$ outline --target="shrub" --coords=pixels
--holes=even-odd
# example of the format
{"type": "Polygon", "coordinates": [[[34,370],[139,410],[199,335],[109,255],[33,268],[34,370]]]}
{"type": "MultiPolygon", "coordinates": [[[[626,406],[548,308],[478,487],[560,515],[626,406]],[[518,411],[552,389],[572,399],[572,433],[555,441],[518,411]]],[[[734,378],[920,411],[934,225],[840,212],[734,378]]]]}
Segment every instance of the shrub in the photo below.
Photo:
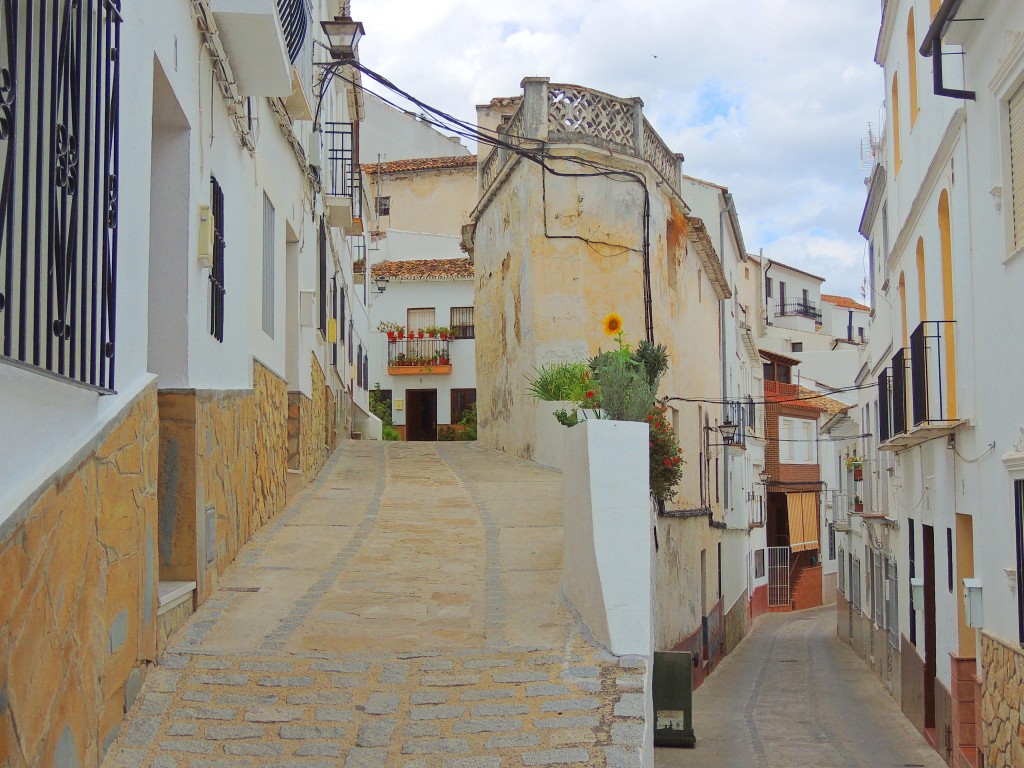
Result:
{"type": "Polygon", "coordinates": [[[665,416],[667,409],[662,406],[651,408],[646,419],[649,425],[649,457],[651,494],[657,501],[664,502],[676,496],[675,487],[682,477],[682,452],[673,428],[665,416]]]}
{"type": "Polygon", "coordinates": [[[536,399],[544,401],[581,401],[592,386],[589,381],[590,372],[586,363],[574,361],[547,364],[535,370],[535,376],[528,380],[528,393],[536,399]]]}
{"type": "Polygon", "coordinates": [[[383,440],[388,441],[401,441],[401,435],[395,427],[390,425],[386,425],[383,427],[382,434],[383,440]]]}

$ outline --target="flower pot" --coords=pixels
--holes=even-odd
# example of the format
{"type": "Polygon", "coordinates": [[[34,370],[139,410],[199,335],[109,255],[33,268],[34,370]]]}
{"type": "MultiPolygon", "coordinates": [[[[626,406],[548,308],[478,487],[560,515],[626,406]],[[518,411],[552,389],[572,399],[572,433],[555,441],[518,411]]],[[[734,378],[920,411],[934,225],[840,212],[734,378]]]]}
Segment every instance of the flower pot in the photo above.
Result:
{"type": "Polygon", "coordinates": [[[419,331],[417,335],[419,339],[423,339],[424,337],[424,333],[423,331],[419,331]]]}
{"type": "Polygon", "coordinates": [[[863,503],[855,503],[854,506],[854,511],[857,513],[862,513],[864,508],[864,507],[863,503]]]}
{"type": "Polygon", "coordinates": [[[398,339],[403,340],[405,337],[405,332],[403,331],[399,331],[398,334],[398,339]]]}
{"type": "Polygon", "coordinates": [[[435,332],[430,332],[427,334],[429,338],[435,338],[436,336],[435,332]]]}
{"type": "Polygon", "coordinates": [[[394,341],[396,338],[396,333],[392,331],[388,331],[387,334],[389,341],[394,341]]]}
{"type": "Polygon", "coordinates": [[[448,340],[448,334],[446,333],[441,333],[440,336],[441,340],[448,340]]]}
{"type": "Polygon", "coordinates": [[[863,469],[859,467],[853,470],[853,477],[854,481],[859,481],[863,480],[863,469]]]}

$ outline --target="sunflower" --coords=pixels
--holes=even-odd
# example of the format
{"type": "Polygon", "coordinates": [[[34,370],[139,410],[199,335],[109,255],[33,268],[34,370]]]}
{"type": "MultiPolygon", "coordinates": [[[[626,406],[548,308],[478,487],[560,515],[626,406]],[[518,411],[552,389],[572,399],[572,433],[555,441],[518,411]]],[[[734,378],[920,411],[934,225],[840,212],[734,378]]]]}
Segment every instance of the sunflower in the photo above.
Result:
{"type": "Polygon", "coordinates": [[[621,316],[615,312],[611,312],[603,319],[603,331],[608,336],[613,337],[622,331],[623,321],[621,316]]]}

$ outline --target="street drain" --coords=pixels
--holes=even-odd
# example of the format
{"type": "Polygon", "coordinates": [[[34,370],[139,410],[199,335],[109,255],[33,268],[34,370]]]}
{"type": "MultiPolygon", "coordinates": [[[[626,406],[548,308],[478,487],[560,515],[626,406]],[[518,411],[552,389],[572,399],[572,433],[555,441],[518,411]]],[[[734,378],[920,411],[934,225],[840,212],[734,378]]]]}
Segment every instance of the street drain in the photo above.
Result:
{"type": "Polygon", "coordinates": [[[254,593],[259,591],[261,587],[235,586],[219,587],[219,591],[237,592],[244,593],[254,593]]]}
{"type": "Polygon", "coordinates": [[[800,660],[796,659],[781,659],[780,658],[779,663],[799,663],[800,660]]]}

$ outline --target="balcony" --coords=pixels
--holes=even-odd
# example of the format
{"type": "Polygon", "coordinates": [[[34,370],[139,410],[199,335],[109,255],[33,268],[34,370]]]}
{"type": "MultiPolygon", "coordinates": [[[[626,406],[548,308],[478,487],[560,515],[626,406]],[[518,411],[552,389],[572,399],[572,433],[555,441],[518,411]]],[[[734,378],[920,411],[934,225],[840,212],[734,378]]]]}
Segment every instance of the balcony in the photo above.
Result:
{"type": "Polygon", "coordinates": [[[211,4],[216,25],[228,57],[239,93],[244,97],[290,97],[293,84],[289,46],[296,39],[300,42],[305,35],[307,23],[303,7],[292,0],[283,3],[280,8],[271,0],[214,0],[211,4]],[[290,38],[286,40],[283,25],[287,21],[290,38]],[[291,9],[292,4],[298,6],[298,17],[291,9]]]}
{"type": "Polygon", "coordinates": [[[737,425],[735,436],[727,447],[740,451],[746,448],[748,433],[754,431],[756,411],[753,399],[749,397],[744,401],[728,401],[725,406],[725,420],[737,425]]]}
{"type": "Polygon", "coordinates": [[[812,302],[807,302],[800,300],[795,301],[785,301],[779,302],[777,309],[777,316],[798,316],[812,319],[817,324],[821,324],[822,318],[821,310],[812,302]]]}
{"type": "Polygon", "coordinates": [[[331,226],[342,230],[345,235],[354,236],[362,233],[362,218],[361,170],[355,148],[353,124],[346,122],[325,122],[323,132],[326,145],[326,160],[323,180],[328,212],[328,219],[331,226]]]}
{"type": "Polygon", "coordinates": [[[879,394],[880,450],[900,451],[927,441],[952,434],[966,427],[968,422],[957,417],[955,389],[955,346],[954,335],[955,321],[924,321],[911,333],[909,355],[907,349],[900,349],[892,359],[892,367],[881,373],[878,380],[879,394]],[[907,370],[910,374],[910,410],[908,415],[907,370]]]}
{"type": "Polygon", "coordinates": [[[450,375],[452,371],[448,339],[427,338],[388,340],[388,375],[450,375]]]}

